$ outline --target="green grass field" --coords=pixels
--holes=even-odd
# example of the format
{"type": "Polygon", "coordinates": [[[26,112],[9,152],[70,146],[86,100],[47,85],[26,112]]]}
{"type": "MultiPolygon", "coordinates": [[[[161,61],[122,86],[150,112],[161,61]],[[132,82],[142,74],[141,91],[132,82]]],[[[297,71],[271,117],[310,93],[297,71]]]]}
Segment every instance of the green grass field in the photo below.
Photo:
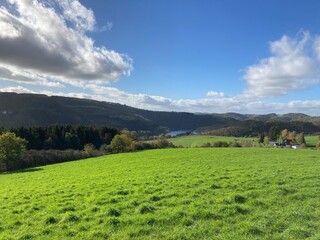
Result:
{"type": "Polygon", "coordinates": [[[319,142],[319,136],[315,136],[309,135],[310,136],[305,136],[305,138],[307,146],[313,147],[317,145],[316,144],[319,142]]]}
{"type": "MultiPolygon", "coordinates": [[[[184,136],[167,139],[171,142],[176,146],[189,147],[200,147],[207,143],[212,143],[220,141],[229,142],[227,143],[237,140],[237,142],[242,143],[246,142],[256,144],[258,143],[258,138],[249,138],[251,137],[246,138],[242,137],[242,138],[229,137],[225,136],[219,136],[199,135],[192,135],[188,136],[184,136]]],[[[310,136],[305,136],[306,143],[308,147],[315,147],[319,140],[319,136],[314,136],[308,135],[310,136]]]]}
{"type": "Polygon", "coordinates": [[[0,239],[156,239],[320,239],[320,152],[316,150],[301,149],[237,148],[217,148],[211,149],[188,148],[180,149],[150,150],[141,152],[112,155],[32,169],[21,172],[0,175],[0,239]]]}
{"type": "Polygon", "coordinates": [[[200,147],[204,144],[209,143],[219,142],[217,141],[231,142],[235,141],[236,138],[238,142],[253,142],[257,143],[258,142],[258,138],[239,138],[223,136],[219,136],[199,135],[192,135],[188,136],[184,136],[167,139],[172,143],[177,146],[188,147],[200,147]]]}

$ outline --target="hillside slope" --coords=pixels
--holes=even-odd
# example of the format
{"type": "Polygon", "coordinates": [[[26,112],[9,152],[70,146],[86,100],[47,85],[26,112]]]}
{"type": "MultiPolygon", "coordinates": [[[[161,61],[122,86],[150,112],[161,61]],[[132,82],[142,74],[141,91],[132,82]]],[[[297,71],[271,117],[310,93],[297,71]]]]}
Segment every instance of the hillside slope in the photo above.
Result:
{"type": "Polygon", "coordinates": [[[72,124],[95,125],[106,125],[119,128],[127,128],[131,130],[159,131],[167,129],[169,130],[182,129],[192,130],[204,126],[213,125],[219,127],[225,126],[228,122],[224,117],[209,115],[198,115],[189,113],[167,112],[158,112],[143,110],[115,103],[101,102],[92,100],[62,97],[31,94],[0,93],[0,126],[8,128],[12,127],[27,126],[39,126],[55,124],[72,124]]]}
{"type": "Polygon", "coordinates": [[[188,149],[175,149],[155,150],[132,153],[111,155],[85,160],[52,165],[9,174],[0,174],[0,198],[1,202],[0,215],[0,239],[31,239],[40,240],[63,239],[114,239],[262,239],[320,239],[320,231],[318,227],[320,223],[320,200],[318,180],[320,164],[318,152],[313,150],[303,150],[256,148],[218,148],[214,149],[190,148],[188,149]]]}
{"type": "MultiPolygon", "coordinates": [[[[269,127],[274,125],[292,130],[308,132],[315,132],[320,131],[320,117],[313,117],[303,114],[292,113],[283,115],[277,115],[273,113],[262,115],[231,113],[219,114],[197,114],[182,112],[148,111],[115,103],[94,101],[93,100],[42,95],[32,94],[0,93],[0,127],[7,128],[25,126],[40,126],[57,124],[98,125],[105,125],[121,129],[126,128],[130,130],[143,131],[149,131],[155,134],[158,134],[173,130],[190,130],[201,129],[208,133],[213,130],[226,129],[236,129],[237,135],[255,135],[262,131],[268,131],[269,127]]],[[[231,131],[223,131],[221,132],[226,133],[231,131]]]]}

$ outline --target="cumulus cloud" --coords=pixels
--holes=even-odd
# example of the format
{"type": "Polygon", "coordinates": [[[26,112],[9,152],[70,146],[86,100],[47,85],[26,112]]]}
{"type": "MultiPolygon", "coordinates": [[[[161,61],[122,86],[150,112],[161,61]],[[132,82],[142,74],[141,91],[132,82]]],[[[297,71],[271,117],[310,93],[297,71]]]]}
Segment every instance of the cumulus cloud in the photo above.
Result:
{"type": "Polygon", "coordinates": [[[83,31],[93,31],[96,23],[95,17],[93,11],[90,9],[85,8],[78,0],[56,0],[56,2],[60,5],[63,10],[63,16],[69,21],[74,24],[77,29],[83,31]]]}
{"type": "Polygon", "coordinates": [[[284,36],[279,40],[270,43],[270,49],[271,55],[269,58],[263,59],[257,64],[247,68],[244,78],[248,85],[244,95],[248,97],[257,97],[261,98],[268,97],[276,97],[288,94],[289,92],[309,87],[320,82],[319,72],[319,61],[314,56],[314,52],[310,50],[312,45],[315,44],[315,49],[319,49],[319,57],[320,55],[320,40],[312,38],[309,33],[305,33],[299,38],[291,38],[287,36],[284,36]]]}
{"type": "MultiPolygon", "coordinates": [[[[20,81],[28,80],[25,83],[30,83],[29,75],[36,75],[49,81],[53,80],[74,85],[79,82],[93,82],[101,84],[118,79],[124,75],[129,75],[132,68],[131,61],[127,56],[118,53],[103,46],[95,46],[93,40],[86,35],[84,31],[90,31],[94,29],[95,23],[94,13],[89,9],[87,9],[77,0],[53,0],[48,2],[33,0],[7,0],[10,7],[6,8],[0,8],[0,65],[1,69],[6,69],[12,73],[11,75],[21,76],[20,81]],[[23,69],[23,71],[16,74],[15,69],[23,69]]],[[[10,80],[16,81],[17,77],[10,80]]]]}
{"type": "Polygon", "coordinates": [[[0,65],[0,75],[2,79],[21,83],[27,83],[33,85],[51,87],[58,87],[63,89],[64,85],[57,81],[51,81],[47,79],[47,78],[36,73],[25,71],[22,69],[20,69],[6,65],[5,67],[0,65]]]}

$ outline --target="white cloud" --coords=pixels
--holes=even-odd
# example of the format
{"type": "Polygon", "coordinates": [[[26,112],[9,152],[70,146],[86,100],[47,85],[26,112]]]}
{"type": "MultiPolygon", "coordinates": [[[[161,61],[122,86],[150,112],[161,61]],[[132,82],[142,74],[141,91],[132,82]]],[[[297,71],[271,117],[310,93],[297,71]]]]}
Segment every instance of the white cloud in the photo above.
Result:
{"type": "Polygon", "coordinates": [[[207,94],[208,97],[224,97],[225,95],[223,92],[209,91],[207,94]]]}
{"type": "Polygon", "coordinates": [[[105,101],[115,102],[124,104],[139,108],[157,110],[161,110],[170,109],[173,100],[164,97],[158,96],[152,96],[145,94],[133,94],[122,91],[116,88],[110,87],[101,86],[93,84],[88,84],[85,88],[90,90],[99,95],[103,97],[105,101]]]}
{"type": "Polygon", "coordinates": [[[33,85],[51,87],[55,87],[62,88],[66,87],[64,85],[57,81],[53,81],[47,80],[47,78],[41,75],[36,74],[36,73],[25,71],[22,69],[20,69],[6,65],[6,66],[2,65],[2,67],[0,64],[0,73],[1,79],[21,83],[25,83],[33,85]]]}
{"type": "Polygon", "coordinates": [[[243,97],[203,98],[205,99],[183,99],[175,100],[158,96],[151,96],[144,94],[132,94],[121,91],[115,88],[102,87],[96,86],[89,86],[89,88],[93,90],[94,94],[72,92],[68,93],[48,91],[35,91],[24,87],[19,86],[17,87],[9,87],[0,89],[0,92],[36,93],[51,96],[61,96],[68,97],[83,98],[101,101],[112,102],[124,104],[138,108],[160,111],[183,111],[187,112],[216,113],[235,112],[257,114],[275,113],[282,114],[290,112],[300,112],[312,115],[320,115],[320,100],[293,100],[285,103],[277,102],[268,103],[261,101],[251,101],[243,97]]]}
{"type": "Polygon", "coordinates": [[[95,27],[96,22],[94,14],[92,10],[90,9],[85,8],[78,0],[54,0],[62,7],[63,11],[63,14],[65,18],[66,19],[73,23],[78,30],[85,31],[93,31],[95,27]]]}
{"type": "Polygon", "coordinates": [[[301,38],[294,39],[287,36],[284,36],[279,40],[270,43],[270,49],[272,56],[262,60],[257,64],[247,68],[244,78],[247,82],[247,88],[244,95],[248,97],[262,98],[265,97],[276,97],[285,95],[292,91],[298,90],[309,87],[320,82],[319,69],[319,63],[313,56],[313,52],[309,53],[310,46],[312,46],[314,39],[312,39],[308,33],[304,33],[301,38]]]}
{"type": "Polygon", "coordinates": [[[8,92],[23,93],[38,93],[31,90],[21,86],[16,86],[18,87],[10,87],[0,88],[0,92],[8,92]]]}
{"type": "MultiPolygon", "coordinates": [[[[93,82],[101,84],[109,81],[118,79],[124,75],[129,75],[132,68],[130,59],[126,56],[105,48],[104,46],[99,47],[95,46],[93,40],[84,34],[84,31],[93,30],[95,23],[93,12],[87,9],[76,0],[50,1],[51,6],[45,5],[46,2],[34,0],[8,0],[9,5],[8,9],[0,8],[0,67],[9,71],[16,75],[22,75],[19,81],[29,80],[25,83],[30,83],[28,76],[33,75],[45,78],[49,81],[57,81],[74,85],[79,84],[78,82],[93,82]],[[13,70],[16,69],[24,69],[22,73],[16,74],[13,70]],[[57,3],[64,10],[59,15],[57,3]],[[69,22],[73,23],[74,27],[67,24],[69,22]]],[[[17,77],[10,80],[16,81],[17,77]]]]}
{"type": "Polygon", "coordinates": [[[99,30],[100,32],[107,31],[111,30],[113,27],[113,23],[109,21],[99,30]]]}

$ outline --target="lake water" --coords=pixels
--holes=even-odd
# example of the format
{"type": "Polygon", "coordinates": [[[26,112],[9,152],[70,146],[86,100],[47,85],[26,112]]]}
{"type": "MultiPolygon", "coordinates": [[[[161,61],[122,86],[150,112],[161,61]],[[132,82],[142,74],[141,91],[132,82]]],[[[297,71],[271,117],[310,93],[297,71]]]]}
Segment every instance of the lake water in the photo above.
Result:
{"type": "Polygon", "coordinates": [[[197,134],[197,133],[196,131],[188,130],[175,130],[177,131],[172,131],[169,133],[167,134],[173,137],[175,137],[182,134],[187,134],[185,133],[191,132],[193,134],[197,134]]]}

